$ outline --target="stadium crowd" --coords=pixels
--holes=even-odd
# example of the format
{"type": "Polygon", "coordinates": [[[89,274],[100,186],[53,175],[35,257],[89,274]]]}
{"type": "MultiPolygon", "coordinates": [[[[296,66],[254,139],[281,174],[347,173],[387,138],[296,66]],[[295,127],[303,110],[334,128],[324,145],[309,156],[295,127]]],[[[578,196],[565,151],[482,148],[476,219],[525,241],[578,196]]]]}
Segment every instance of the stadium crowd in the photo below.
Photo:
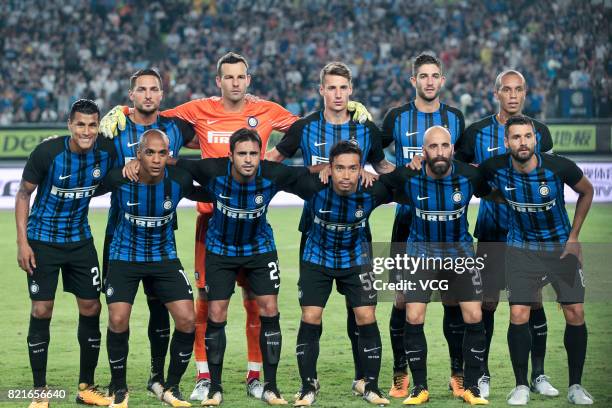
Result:
{"type": "Polygon", "coordinates": [[[495,110],[491,85],[496,74],[506,67],[518,68],[525,76],[530,88],[524,112],[536,118],[558,117],[556,98],[560,89],[591,89],[593,96],[595,117],[610,117],[611,80],[609,8],[607,1],[557,0],[553,2],[509,1],[413,1],[409,7],[400,0],[363,0],[356,2],[316,0],[303,1],[189,0],[178,1],[106,0],[43,2],[35,0],[9,0],[0,4],[0,126],[21,122],[64,122],[71,103],[82,97],[94,99],[105,110],[119,103],[125,103],[128,85],[124,80],[137,69],[155,65],[164,75],[166,93],[164,106],[168,107],[199,97],[218,94],[214,79],[216,59],[231,49],[249,58],[253,81],[249,92],[280,103],[296,114],[305,114],[321,105],[317,87],[319,69],[332,59],[349,63],[355,77],[354,98],[365,103],[379,121],[386,110],[413,98],[414,89],[409,83],[411,59],[422,51],[434,51],[445,64],[447,83],[441,99],[461,109],[469,122],[495,110]]]}

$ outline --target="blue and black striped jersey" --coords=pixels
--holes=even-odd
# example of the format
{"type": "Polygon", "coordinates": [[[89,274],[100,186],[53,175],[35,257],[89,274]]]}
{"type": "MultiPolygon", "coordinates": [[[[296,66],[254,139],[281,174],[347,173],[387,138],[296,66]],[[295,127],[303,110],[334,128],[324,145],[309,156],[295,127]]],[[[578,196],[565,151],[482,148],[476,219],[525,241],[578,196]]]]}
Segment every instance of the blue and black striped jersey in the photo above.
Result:
{"type": "MultiPolygon", "coordinates": [[[[136,158],[140,136],[147,130],[152,129],[159,129],[163,131],[167,134],[170,144],[170,156],[175,157],[178,155],[181,148],[194,139],[195,132],[191,124],[181,119],[173,117],[166,117],[158,115],[157,121],[150,125],[141,125],[134,122],[128,117],[126,123],[126,128],[117,135],[113,140],[117,154],[116,167],[122,167],[130,161],[136,158]]],[[[106,235],[112,235],[119,219],[119,203],[114,192],[111,196],[111,206],[109,210],[106,235]]]]}
{"type": "MultiPolygon", "coordinates": [[[[382,161],[385,157],[382,147],[382,134],[374,123],[367,121],[364,125],[352,120],[340,125],[328,123],[325,119],[322,111],[316,111],[304,118],[297,120],[288,130],[280,142],[276,145],[276,149],[285,157],[292,157],[299,148],[302,153],[303,162],[305,166],[315,165],[329,162],[329,154],[333,145],[342,140],[350,140],[362,149],[362,158],[361,165],[364,166],[367,162],[376,164],[382,161]]],[[[312,222],[308,202],[305,202],[299,226],[300,231],[305,232],[312,222]]]]}
{"type": "Polygon", "coordinates": [[[63,136],[44,141],[38,145],[30,155],[23,172],[23,179],[38,186],[36,197],[29,216],[27,230],[28,239],[32,240],[55,243],[69,243],[83,241],[92,237],[87,217],[90,201],[97,187],[112,167],[116,155],[112,142],[101,137],[97,139],[92,149],[88,153],[80,154],[71,152],[69,145],[70,136],[63,136]]]}
{"type": "Polygon", "coordinates": [[[176,165],[188,170],[196,181],[214,197],[214,211],[208,225],[206,240],[207,250],[217,255],[236,256],[250,256],[273,251],[276,247],[271,226],[268,224],[266,216],[269,203],[278,191],[286,189],[300,178],[305,176],[309,171],[305,168],[294,168],[273,162],[261,161],[254,180],[244,183],[237,182],[231,175],[231,163],[228,157],[216,159],[188,160],[180,159],[176,165]]]}
{"type": "MultiPolygon", "coordinates": [[[[418,110],[414,101],[389,110],[383,121],[383,148],[395,142],[395,158],[397,167],[402,167],[411,162],[414,156],[422,154],[423,137],[426,130],[431,127],[437,125],[447,128],[451,135],[451,143],[456,143],[461,137],[464,131],[465,124],[463,115],[460,110],[441,102],[439,109],[432,113],[426,113],[418,110]]],[[[405,204],[398,204],[396,211],[396,218],[409,219],[410,207],[405,204]]]]}
{"type": "MultiPolygon", "coordinates": [[[[412,212],[412,221],[407,243],[471,243],[473,239],[469,232],[467,214],[469,202],[472,196],[480,197],[489,194],[491,189],[477,168],[458,161],[453,161],[451,174],[439,180],[426,175],[426,166],[417,172],[405,167],[399,167],[393,172],[387,175],[382,175],[379,180],[389,187],[396,189],[400,200],[408,203],[412,212]]],[[[471,250],[468,244],[464,249],[471,250]]]]}
{"type": "Polygon", "coordinates": [[[290,191],[304,199],[308,204],[310,211],[310,217],[313,221],[306,232],[308,237],[301,260],[335,269],[350,268],[371,263],[370,247],[371,239],[369,231],[368,219],[373,210],[378,206],[392,201],[392,191],[383,184],[377,181],[369,188],[363,188],[359,183],[357,191],[349,195],[340,195],[335,192],[331,182],[326,186],[319,181],[318,175],[310,175],[299,180],[290,191]]]}
{"type": "MultiPolygon", "coordinates": [[[[499,123],[495,115],[491,115],[469,126],[464,134],[457,142],[455,148],[455,158],[463,162],[479,164],[492,157],[506,153],[504,142],[505,125],[499,123]]],[[[474,234],[480,241],[506,242],[508,223],[508,211],[507,204],[490,201],[485,201],[480,203],[477,221],[474,234]]],[[[536,133],[536,152],[547,152],[552,150],[553,146],[552,138],[548,126],[532,118],[536,133]]]]}
{"type": "Polygon", "coordinates": [[[181,198],[189,196],[194,193],[193,181],[189,173],[181,169],[170,166],[165,169],[163,178],[160,182],[151,185],[138,182],[132,182],[122,176],[121,169],[115,168],[108,174],[100,189],[114,191],[119,205],[119,218],[110,247],[109,259],[134,262],[154,262],[177,259],[174,230],[173,226],[177,206],[181,198]]]}
{"type": "Polygon", "coordinates": [[[513,168],[512,161],[509,153],[491,158],[481,165],[484,175],[488,182],[502,194],[508,203],[509,215],[509,222],[507,240],[508,244],[533,246],[534,249],[547,247],[541,243],[564,244],[567,240],[571,229],[571,225],[566,211],[564,197],[564,184],[572,186],[578,183],[583,176],[582,170],[572,161],[564,157],[545,153],[536,154],[538,162],[537,166],[534,170],[527,174],[519,172],[513,168]]]}

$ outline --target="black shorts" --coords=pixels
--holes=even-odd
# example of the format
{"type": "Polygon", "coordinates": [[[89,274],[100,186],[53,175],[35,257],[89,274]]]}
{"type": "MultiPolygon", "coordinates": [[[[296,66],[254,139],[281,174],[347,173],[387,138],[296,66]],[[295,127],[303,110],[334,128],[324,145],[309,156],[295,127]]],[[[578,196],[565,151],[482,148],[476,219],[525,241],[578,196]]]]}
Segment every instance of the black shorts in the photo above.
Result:
{"type": "Polygon", "coordinates": [[[396,216],[394,220],[391,238],[392,248],[392,257],[396,253],[406,253],[406,244],[410,232],[411,224],[411,213],[408,213],[408,217],[396,216]]]}
{"type": "Polygon", "coordinates": [[[506,243],[499,242],[478,241],[476,256],[484,259],[484,267],[481,271],[483,290],[483,297],[485,300],[490,299],[499,299],[499,292],[506,289],[505,268],[505,261],[506,243]]]}
{"type": "Polygon", "coordinates": [[[41,301],[54,300],[57,287],[59,274],[61,268],[64,292],[69,292],[82,299],[98,299],[100,295],[101,281],[97,254],[92,238],[78,243],[60,244],[49,243],[38,241],[29,241],[35,257],[37,266],[34,270],[32,275],[27,274],[28,289],[31,299],[41,301]]]}
{"type": "Polygon", "coordinates": [[[175,259],[166,261],[152,262],[135,262],[110,260],[108,273],[105,284],[105,291],[107,304],[118,302],[125,302],[133,304],[141,280],[147,280],[154,295],[164,304],[179,300],[193,300],[193,291],[190,283],[179,260],[175,259]]]}
{"type": "Polygon", "coordinates": [[[208,300],[225,300],[230,299],[233,294],[238,274],[242,269],[246,276],[249,287],[256,296],[273,295],[278,295],[280,284],[280,275],[277,252],[273,251],[261,254],[250,256],[223,256],[207,251],[205,260],[206,266],[206,291],[208,300]]]}
{"type": "Polygon", "coordinates": [[[584,303],[585,290],[584,277],[577,258],[573,255],[569,255],[560,260],[561,251],[532,250],[513,247],[507,247],[506,254],[506,275],[508,300],[511,304],[530,305],[541,300],[540,290],[550,282],[557,296],[557,302],[564,304],[584,303]]]}
{"type": "Polygon", "coordinates": [[[433,290],[439,290],[441,298],[446,302],[455,302],[482,301],[483,292],[480,271],[478,268],[465,269],[461,274],[455,271],[418,271],[413,274],[404,275],[404,283],[407,285],[403,292],[404,299],[406,303],[430,303],[433,290]]]}
{"type": "Polygon", "coordinates": [[[350,307],[371,306],[376,305],[377,301],[377,292],[372,285],[376,277],[373,272],[361,266],[350,268],[337,269],[329,268],[301,260],[300,265],[300,274],[298,284],[298,297],[301,306],[314,306],[325,307],[331,292],[334,279],[336,282],[337,290],[340,294],[344,295],[350,307]]]}

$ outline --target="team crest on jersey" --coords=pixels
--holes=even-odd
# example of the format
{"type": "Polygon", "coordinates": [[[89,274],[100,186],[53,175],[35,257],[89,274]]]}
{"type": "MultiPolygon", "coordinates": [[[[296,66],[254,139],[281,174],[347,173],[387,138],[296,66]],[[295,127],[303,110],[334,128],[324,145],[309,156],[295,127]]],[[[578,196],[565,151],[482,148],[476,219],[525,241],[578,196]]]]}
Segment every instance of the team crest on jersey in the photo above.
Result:
{"type": "Polygon", "coordinates": [[[463,196],[461,192],[462,191],[456,191],[452,194],[452,198],[453,202],[458,203],[462,202],[463,196]]]}
{"type": "Polygon", "coordinates": [[[357,209],[355,213],[355,217],[358,218],[362,218],[364,215],[364,213],[363,209],[357,209]]]}
{"type": "Polygon", "coordinates": [[[172,209],[173,205],[172,201],[170,199],[166,199],[163,204],[163,208],[166,210],[168,210],[172,209]]]}
{"type": "Polygon", "coordinates": [[[101,169],[99,167],[95,167],[92,172],[93,179],[94,178],[99,178],[101,175],[101,169]]]}
{"type": "Polygon", "coordinates": [[[108,297],[112,297],[114,293],[114,290],[112,286],[108,286],[106,290],[106,296],[108,297]]]}
{"type": "Polygon", "coordinates": [[[548,196],[550,193],[550,188],[548,185],[544,184],[541,184],[539,188],[539,194],[544,197],[548,196]]]}
{"type": "Polygon", "coordinates": [[[35,294],[39,292],[39,285],[35,283],[32,283],[30,286],[30,292],[33,294],[35,294]]]}
{"type": "Polygon", "coordinates": [[[259,194],[255,196],[254,199],[255,204],[262,204],[264,201],[264,196],[261,194],[259,194]]]}
{"type": "Polygon", "coordinates": [[[247,120],[248,125],[253,128],[257,127],[258,123],[258,119],[254,116],[249,116],[247,120]]]}

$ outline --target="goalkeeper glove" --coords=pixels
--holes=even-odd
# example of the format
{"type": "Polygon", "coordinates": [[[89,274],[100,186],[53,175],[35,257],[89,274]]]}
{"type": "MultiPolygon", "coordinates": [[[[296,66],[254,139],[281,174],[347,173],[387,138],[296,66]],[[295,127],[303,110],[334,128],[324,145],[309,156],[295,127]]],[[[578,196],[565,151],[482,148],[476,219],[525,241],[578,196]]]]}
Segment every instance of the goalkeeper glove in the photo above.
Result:
{"type": "Polygon", "coordinates": [[[372,121],[372,117],[364,105],[359,102],[355,101],[349,101],[347,105],[347,109],[349,112],[353,112],[353,120],[358,122],[363,125],[367,120],[372,121]]]}
{"type": "Polygon", "coordinates": [[[118,105],[113,108],[104,116],[100,122],[99,129],[100,133],[105,137],[111,139],[118,135],[119,131],[123,131],[126,126],[126,109],[129,115],[129,108],[126,106],[118,105]]]}

